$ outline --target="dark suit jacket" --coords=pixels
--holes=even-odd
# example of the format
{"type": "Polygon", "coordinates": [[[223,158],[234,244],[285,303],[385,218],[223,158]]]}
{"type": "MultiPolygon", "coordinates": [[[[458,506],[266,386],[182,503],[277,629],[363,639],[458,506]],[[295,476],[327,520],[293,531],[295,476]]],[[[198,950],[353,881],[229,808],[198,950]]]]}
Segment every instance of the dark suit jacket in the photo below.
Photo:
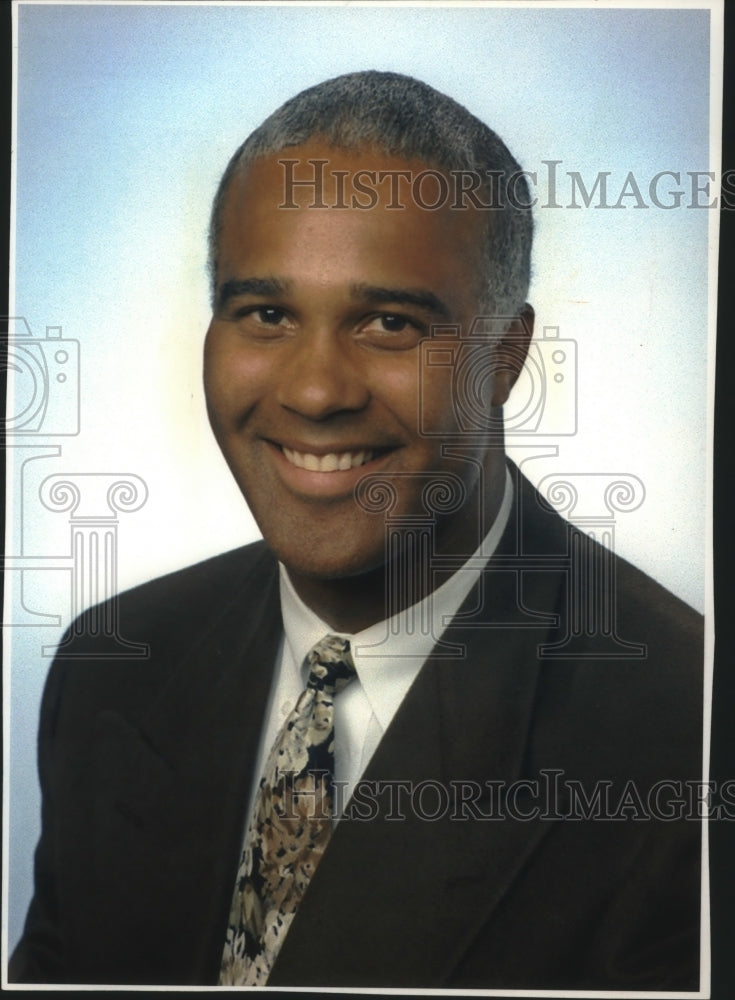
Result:
{"type": "MultiPolygon", "coordinates": [[[[275,965],[269,985],[558,989],[697,989],[699,955],[700,829],[696,820],[652,817],[649,791],[666,778],[658,809],[676,816],[679,782],[701,778],[702,646],[700,617],[630,565],[611,558],[550,512],[521,478],[513,516],[488,571],[444,636],[464,651],[431,656],[407,695],[364,775],[368,794],[356,801],[355,817],[340,822],[275,965]],[[537,793],[537,780],[558,785],[551,799],[537,793]],[[602,780],[610,783],[606,819],[602,780]],[[441,812],[443,788],[451,797],[443,816],[441,812]]],[[[11,962],[10,980],[74,983],[216,984],[264,709],[281,632],[276,561],[260,542],[146,584],[120,598],[120,623],[126,638],[149,643],[150,657],[142,661],[98,659],[99,634],[79,637],[51,667],[41,711],[39,753],[43,798],[43,830],[36,857],[35,893],[23,938],[11,962]]]]}

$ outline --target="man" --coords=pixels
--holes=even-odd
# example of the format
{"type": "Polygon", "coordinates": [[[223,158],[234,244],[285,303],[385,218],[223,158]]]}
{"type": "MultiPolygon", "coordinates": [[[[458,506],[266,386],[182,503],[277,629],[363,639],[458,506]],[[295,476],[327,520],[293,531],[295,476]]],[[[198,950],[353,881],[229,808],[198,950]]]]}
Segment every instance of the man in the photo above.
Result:
{"type": "Polygon", "coordinates": [[[95,661],[95,630],[79,626],[50,671],[42,708],[39,753],[44,802],[34,898],[10,974],[20,981],[107,983],[562,989],[696,989],[699,975],[700,836],[685,797],[701,776],[701,626],[696,614],[632,567],[611,557],[554,515],[504,455],[501,411],[524,364],[534,316],[526,302],[532,225],[521,170],[496,135],[456,103],[409,77],[371,72],[340,77],[300,94],[273,115],[237,151],[223,177],[212,214],[213,316],[205,345],[205,390],[214,434],[265,540],[144,585],[119,599],[127,635],[151,647],[145,664],[95,661]],[[462,397],[457,374],[467,363],[484,377],[479,395],[462,397]],[[468,424],[467,411],[479,401],[488,411],[468,424]]]}

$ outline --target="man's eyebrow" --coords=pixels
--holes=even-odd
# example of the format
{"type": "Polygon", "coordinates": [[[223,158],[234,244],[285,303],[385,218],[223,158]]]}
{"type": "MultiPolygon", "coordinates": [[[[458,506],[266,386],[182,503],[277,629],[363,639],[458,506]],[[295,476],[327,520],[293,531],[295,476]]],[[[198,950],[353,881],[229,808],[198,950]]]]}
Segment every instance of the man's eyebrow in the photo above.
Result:
{"type": "Polygon", "coordinates": [[[446,318],[450,318],[450,308],[434,294],[426,290],[416,289],[391,288],[358,283],[351,286],[351,297],[375,304],[393,303],[401,305],[414,306],[446,318]]]}
{"type": "Polygon", "coordinates": [[[287,284],[275,278],[268,278],[248,277],[250,278],[231,279],[223,283],[217,294],[217,305],[220,309],[232,298],[243,295],[270,296],[277,296],[283,294],[287,289],[287,284]]]}

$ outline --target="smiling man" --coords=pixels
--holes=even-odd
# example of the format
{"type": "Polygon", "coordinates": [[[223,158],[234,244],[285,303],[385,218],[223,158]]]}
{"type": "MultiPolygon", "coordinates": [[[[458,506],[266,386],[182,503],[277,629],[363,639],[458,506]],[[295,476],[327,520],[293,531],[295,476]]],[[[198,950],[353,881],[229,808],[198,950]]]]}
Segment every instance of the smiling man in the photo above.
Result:
{"type": "Polygon", "coordinates": [[[501,412],[523,367],[533,327],[528,282],[532,224],[523,174],[499,137],[455,102],[407,76],[369,71],[328,81],[287,102],[244,142],[226,169],[213,207],[210,254],[213,313],[205,344],[204,380],[210,420],[219,445],[265,540],[152,582],[119,598],[126,634],[150,646],[147,663],[102,662],[84,618],[51,669],[42,709],[39,752],[44,799],[43,830],[36,857],[36,891],[10,976],[27,982],[564,989],[696,989],[699,981],[700,918],[701,622],[686,605],[558,519],[504,455],[501,412]],[[480,392],[468,400],[456,374],[471,359],[480,392]],[[468,425],[468,404],[486,411],[468,425]]]}
{"type": "MultiPolygon", "coordinates": [[[[205,384],[211,421],[220,447],[271,549],[285,566],[298,595],[334,629],[355,632],[385,617],[385,523],[355,502],[355,487],[365,475],[379,474],[396,487],[395,515],[406,517],[423,511],[421,496],[426,474],[440,479],[443,472],[459,473],[465,486],[464,500],[437,528],[437,554],[471,555],[479,543],[477,524],[493,525],[504,493],[506,472],[503,451],[496,441],[476,440],[465,462],[444,456],[443,442],[459,433],[452,383],[442,369],[419,366],[418,346],[436,324],[452,323],[469,331],[474,317],[489,309],[488,264],[484,255],[487,217],[472,209],[457,210],[447,204],[432,212],[409,200],[397,210],[386,182],[369,210],[334,208],[338,180],[362,172],[388,180],[391,173],[420,174],[426,164],[365,148],[345,151],[319,139],[288,149],[311,175],[315,163],[329,164],[319,183],[322,208],[314,205],[314,188],[306,181],[288,198],[295,206],[284,210],[284,156],[280,152],[264,155],[232,176],[219,209],[214,317],[208,333],[205,352],[205,384]],[[423,423],[418,425],[420,379],[423,423]]],[[[487,345],[497,358],[493,403],[501,406],[524,359],[517,349],[520,336],[525,354],[533,316],[529,306],[519,303],[523,320],[515,319],[487,345]],[[518,360],[514,372],[505,362],[504,341],[513,342],[518,360]]]]}

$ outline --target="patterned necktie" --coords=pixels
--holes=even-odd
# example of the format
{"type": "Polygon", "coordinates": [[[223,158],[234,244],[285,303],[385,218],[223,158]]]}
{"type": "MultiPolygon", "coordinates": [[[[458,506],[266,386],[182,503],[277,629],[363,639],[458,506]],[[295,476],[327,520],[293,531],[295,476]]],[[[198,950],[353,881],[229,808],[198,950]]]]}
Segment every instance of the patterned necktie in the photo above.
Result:
{"type": "Polygon", "coordinates": [[[259,787],[238,870],[219,979],[219,985],[264,986],[281,945],[331,835],[333,804],[334,746],[333,699],[355,675],[349,641],[329,634],[309,652],[304,663],[309,669],[308,684],[279,733],[272,748],[259,787]]]}

